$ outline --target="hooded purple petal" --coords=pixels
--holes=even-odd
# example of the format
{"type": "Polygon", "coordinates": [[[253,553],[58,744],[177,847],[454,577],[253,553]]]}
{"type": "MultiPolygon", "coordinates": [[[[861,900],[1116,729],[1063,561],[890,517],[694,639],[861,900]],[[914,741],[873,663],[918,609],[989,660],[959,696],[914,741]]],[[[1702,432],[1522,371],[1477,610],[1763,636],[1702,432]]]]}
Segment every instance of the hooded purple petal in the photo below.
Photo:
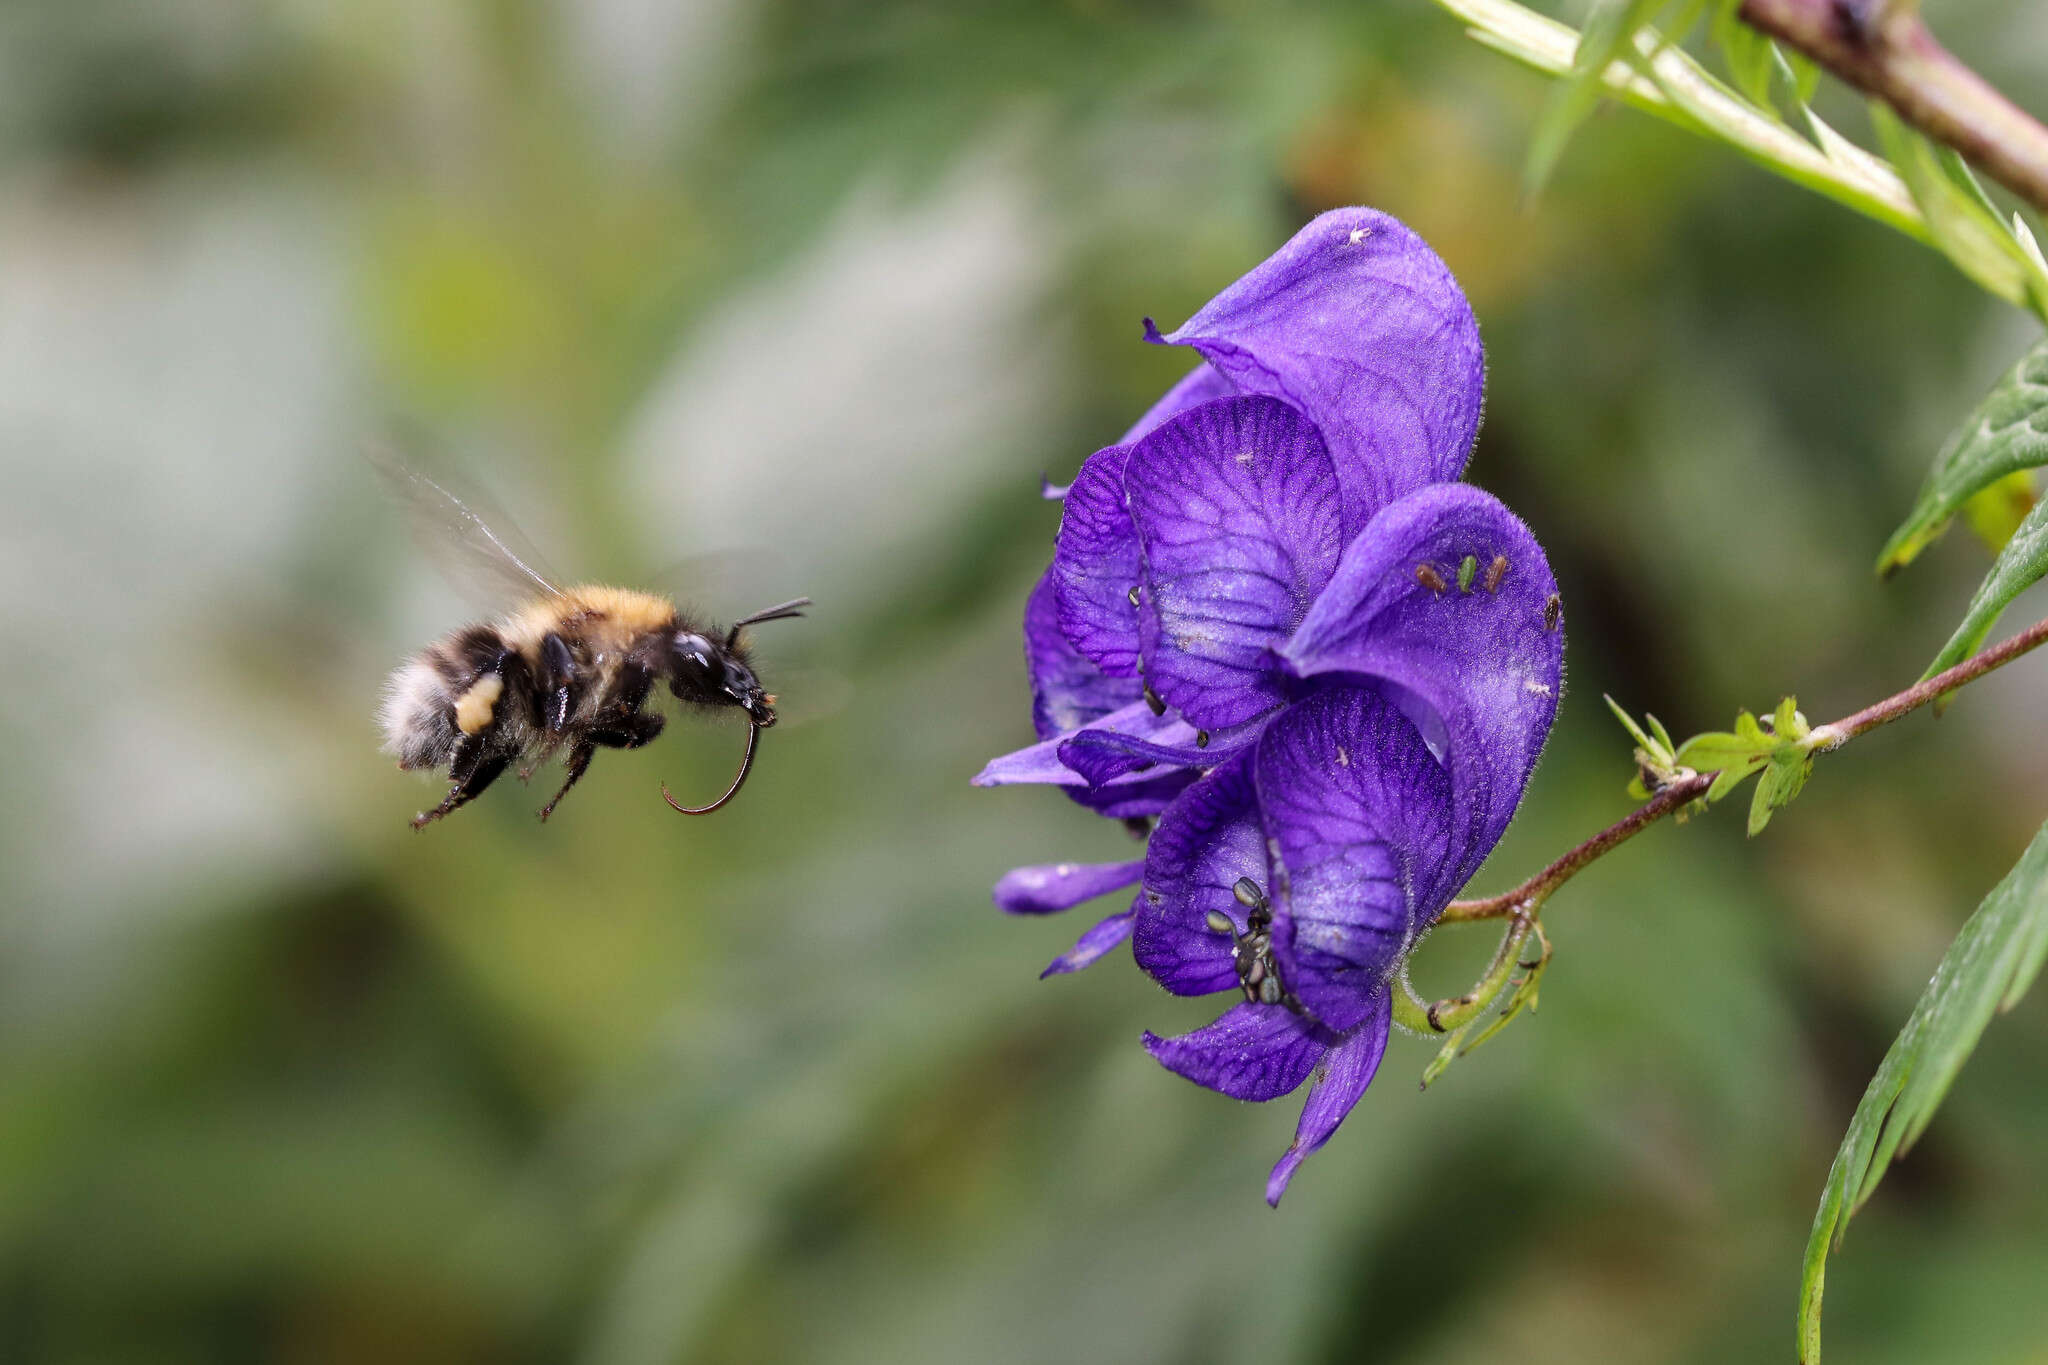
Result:
{"type": "Polygon", "coordinates": [[[1130,513],[1142,547],[1148,596],[1143,648],[1145,676],[1159,695],[1196,725],[1217,728],[1243,724],[1272,709],[1284,699],[1271,651],[1287,639],[1335,570],[1343,547],[1340,493],[1329,454],[1316,430],[1297,410],[1273,398],[1242,397],[1219,400],[1181,414],[1163,424],[1131,450],[1123,477],[1130,513]]]}
{"type": "Polygon", "coordinates": [[[1383,1057],[1390,1030],[1390,994],[1382,990],[1373,1013],[1339,1044],[1330,1049],[1318,1071],[1298,1124],[1296,1137],[1270,1173],[1266,1193],[1267,1202],[1276,1208],[1298,1166],[1325,1143],[1356,1104],[1372,1080],[1383,1057]]]}
{"type": "Polygon", "coordinates": [[[1041,974],[1041,979],[1079,971],[1091,965],[1131,936],[1135,912],[1134,906],[1106,917],[1081,935],[1074,947],[1048,965],[1041,974]]]}
{"type": "Polygon", "coordinates": [[[1263,887],[1268,881],[1264,840],[1259,824],[1249,753],[1218,767],[1194,784],[1165,812],[1148,845],[1134,949],[1138,964],[1171,993],[1194,996],[1237,988],[1239,979],[1232,954],[1233,937],[1215,932],[1206,921],[1211,911],[1226,914],[1240,933],[1245,928],[1246,912],[1231,889],[1239,877],[1249,876],[1263,887]]]}
{"type": "Polygon", "coordinates": [[[1484,383],[1483,352],[1470,306],[1443,261],[1403,223],[1371,209],[1351,208],[1324,213],[1306,226],[1273,256],[1219,294],[1182,327],[1158,341],[1192,346],[1242,392],[1274,395],[1298,407],[1323,432],[1343,483],[1346,532],[1355,532],[1375,511],[1414,489],[1460,476],[1477,429],[1484,383]]]}
{"type": "Polygon", "coordinates": [[[1433,885],[1416,889],[1420,901],[1445,899],[1469,878],[1510,822],[1554,717],[1561,684],[1563,642],[1556,584],[1541,548],[1523,524],[1492,495],[1466,485],[1440,485],[1404,498],[1376,516],[1346,551],[1338,572],[1282,653],[1297,677],[1351,672],[1386,679],[1436,713],[1459,822],[1452,855],[1433,885]],[[1475,565],[1467,588],[1458,588],[1459,566],[1469,556],[1475,565]]]}
{"type": "Polygon", "coordinates": [[[1060,863],[1019,867],[1004,875],[993,888],[992,898],[996,906],[1008,913],[1037,915],[1064,911],[1084,902],[1138,881],[1146,865],[1141,861],[1104,864],[1060,863]]]}
{"type": "Polygon", "coordinates": [[[1068,733],[1139,699],[1141,685],[1133,679],[1107,677],[1094,663],[1073,649],[1060,629],[1052,570],[1037,583],[1028,599],[1025,616],[1026,662],[1033,693],[1033,724],[1041,741],[1068,733]]]}
{"type": "Polygon", "coordinates": [[[1282,1006],[1240,1003],[1204,1028],[1170,1039],[1146,1032],[1143,1045],[1164,1066],[1187,1079],[1245,1101],[1267,1101],[1296,1089],[1311,1073],[1328,1048],[1328,1036],[1305,1019],[1282,1006]]]}
{"type": "Polygon", "coordinates": [[[1447,856],[1452,813],[1450,780],[1410,720],[1370,687],[1336,687],[1300,701],[1269,724],[1256,752],[1255,772],[1258,801],[1275,858],[1274,947],[1285,986],[1326,1026],[1345,1032],[1367,1018],[1414,932],[1440,912],[1440,903],[1417,902],[1417,889],[1435,886],[1447,856]]]}
{"type": "Polygon", "coordinates": [[[1059,624],[1072,646],[1113,677],[1134,678],[1138,671],[1138,608],[1133,596],[1142,578],[1139,544],[1125,501],[1123,478],[1129,452],[1124,447],[1108,447],[1087,458],[1066,493],[1051,575],[1057,587],[1059,624]]]}

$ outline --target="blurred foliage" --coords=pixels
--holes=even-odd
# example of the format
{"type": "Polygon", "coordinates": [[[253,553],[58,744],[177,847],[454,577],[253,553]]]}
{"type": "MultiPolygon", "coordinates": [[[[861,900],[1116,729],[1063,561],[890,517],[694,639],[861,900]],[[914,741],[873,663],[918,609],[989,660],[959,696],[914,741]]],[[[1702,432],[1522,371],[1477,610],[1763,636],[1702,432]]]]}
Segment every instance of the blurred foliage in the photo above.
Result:
{"type": "MultiPolygon", "coordinates": [[[[1882,587],[1867,572],[1946,434],[2023,348],[2026,326],[1922,247],[1645,118],[1592,116],[1534,205],[1521,204],[1520,164],[1549,83],[1473,47],[1426,5],[887,3],[87,4],[0,14],[0,561],[13,571],[0,848],[0,1359],[29,1361],[1334,1360],[1715,1361],[1782,1355],[1812,1203],[1848,1114],[1953,931],[2019,852],[2048,802],[2041,670],[2022,664],[1841,756],[1754,842],[1727,811],[1654,832],[1577,879],[1552,905],[1544,1008],[1420,1095],[1428,1045],[1396,1039],[1380,1083],[1275,1214],[1259,1196],[1295,1108],[1238,1106],[1159,1071],[1135,1040],[1202,1020],[1115,959],[1071,980],[1033,979],[1082,925],[1001,920],[986,887],[1014,862],[1122,855],[1125,836],[1044,791],[969,792],[966,776],[1029,733],[1017,619],[1057,517],[1034,493],[1119,430],[1186,362],[1138,342],[1140,316],[1176,322],[1322,207],[1366,201],[1433,241],[1470,291],[1490,348],[1490,403],[1473,471],[1544,537],[1570,602],[1572,690],[1522,816],[1477,888],[1501,887],[1624,810],[1628,764],[1598,694],[1692,732],[1750,697],[1796,690],[1815,714],[1839,715],[1916,677],[1985,569],[1982,549],[1956,536],[1882,587]],[[676,820],[655,789],[708,790],[728,772],[738,736],[703,724],[602,762],[544,830],[516,786],[419,837],[403,827],[430,789],[389,769],[368,720],[382,672],[465,610],[432,582],[356,453],[394,430],[471,468],[565,565],[649,579],[674,558],[761,541],[790,564],[702,594],[725,615],[808,589],[821,610],[765,644],[771,683],[846,700],[810,725],[777,730],[743,799],[711,821],[676,820]]],[[[2043,1333],[2047,1008],[2030,999],[1986,1043],[1831,1269],[1829,1339],[1844,1360],[2034,1359],[2043,1333]]],[[[2034,15],[1958,0],[1944,36],[2014,90],[2048,75],[2034,15]]],[[[1492,936],[1447,928],[1415,963],[1425,995],[1470,982],[1492,936]]]]}

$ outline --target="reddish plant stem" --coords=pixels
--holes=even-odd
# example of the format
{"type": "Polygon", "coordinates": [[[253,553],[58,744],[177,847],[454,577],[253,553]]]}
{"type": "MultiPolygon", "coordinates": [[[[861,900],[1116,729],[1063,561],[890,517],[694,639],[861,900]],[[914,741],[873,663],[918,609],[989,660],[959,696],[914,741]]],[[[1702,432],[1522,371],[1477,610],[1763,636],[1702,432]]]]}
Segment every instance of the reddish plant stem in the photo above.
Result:
{"type": "Polygon", "coordinates": [[[1960,152],[1981,170],[2044,212],[2048,212],[2048,128],[2019,108],[1939,44],[1920,19],[1916,5],[1866,0],[1742,0],[1740,15],[1746,23],[1810,57],[1847,82],[1886,102],[1911,126],[1960,152]]]}
{"type": "MultiPolygon", "coordinates": [[[[1439,919],[1440,923],[1474,921],[1535,913],[1555,890],[1587,866],[1663,818],[1704,795],[1718,773],[1698,773],[1672,783],[1632,814],[1578,845],[1511,890],[1489,898],[1452,901],[1439,919]]],[[[1809,736],[1816,752],[1831,751],[1851,739],[1898,718],[2048,642],[2048,618],[2013,637],[1911,687],[1837,721],[1815,728],[1809,736]]]]}

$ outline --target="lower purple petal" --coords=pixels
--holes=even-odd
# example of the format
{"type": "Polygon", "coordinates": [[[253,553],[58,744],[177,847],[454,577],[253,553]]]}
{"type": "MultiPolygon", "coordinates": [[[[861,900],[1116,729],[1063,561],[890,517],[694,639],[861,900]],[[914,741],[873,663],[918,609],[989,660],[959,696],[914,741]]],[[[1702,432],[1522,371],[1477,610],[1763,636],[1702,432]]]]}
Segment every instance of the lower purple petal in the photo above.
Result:
{"type": "Polygon", "coordinates": [[[1328,1035],[1283,1006],[1241,1003],[1207,1026],[1176,1038],[1162,1038],[1147,1031],[1142,1043],[1162,1065],[1189,1080],[1244,1101],[1266,1101],[1290,1092],[1306,1080],[1328,1049],[1328,1035]]]}
{"type": "Polygon", "coordinates": [[[1140,880],[1145,865],[1143,860],[1119,863],[1099,864],[1062,863],[1019,867],[1004,875],[992,889],[995,906],[1011,914],[1043,914],[1059,912],[1140,880]]]}
{"type": "Polygon", "coordinates": [[[1079,971],[1091,965],[1127,939],[1132,932],[1135,910],[1134,906],[1104,918],[1084,933],[1069,951],[1053,961],[1041,974],[1041,979],[1079,971]]]}
{"type": "Polygon", "coordinates": [[[1263,888],[1268,881],[1265,842],[1259,824],[1250,755],[1223,764],[1195,783],[1164,814],[1148,845],[1134,953],[1139,966],[1169,991],[1182,995],[1200,995],[1237,988],[1239,980],[1232,952],[1233,938],[1210,927],[1207,917],[1214,911],[1226,915],[1239,933],[1246,927],[1246,908],[1236,900],[1232,889],[1238,878],[1249,876],[1263,888]]]}
{"type": "Polygon", "coordinates": [[[1300,701],[1269,723],[1256,752],[1257,799],[1276,858],[1274,947],[1286,984],[1303,1004],[1330,1028],[1347,1031],[1360,1023],[1383,995],[1387,975],[1423,923],[1437,915],[1441,903],[1417,903],[1415,887],[1435,884],[1446,855],[1453,810],[1450,778],[1401,709],[1369,687],[1334,687],[1300,701]]]}
{"type": "Polygon", "coordinates": [[[1387,679],[1427,705],[1440,718],[1445,762],[1452,776],[1458,821],[1449,855],[1429,887],[1417,888],[1420,901],[1447,899],[1476,869],[1510,822],[1553,720],[1562,680],[1563,642],[1556,584],[1542,550],[1528,530],[1499,500],[1476,488],[1460,484],[1429,487],[1397,501],[1374,516],[1346,550],[1336,575],[1283,651],[1286,667],[1299,678],[1348,673],[1387,679]],[[1465,589],[1457,586],[1460,566],[1469,556],[1474,568],[1465,589]]]}
{"type": "Polygon", "coordinates": [[[1157,775],[1150,773],[1133,774],[1098,787],[1068,786],[1061,789],[1071,801],[1096,814],[1113,819],[1124,820],[1158,816],[1201,774],[1196,769],[1177,769],[1157,775]]]}
{"type": "Polygon", "coordinates": [[[1390,994],[1381,992],[1376,1012],[1326,1054],[1302,1113],[1295,1138],[1269,1175],[1265,1197],[1269,1205],[1276,1207],[1300,1164],[1325,1144],[1367,1089],[1383,1058],[1390,1031],[1390,994]]]}
{"type": "Polygon", "coordinates": [[[1108,677],[1095,663],[1072,648],[1059,625],[1056,587],[1049,568],[1029,596],[1025,616],[1026,662],[1033,695],[1033,722],[1038,737],[1042,740],[1068,733],[1140,699],[1142,685],[1134,679],[1108,677]]]}
{"type": "Polygon", "coordinates": [[[1129,451],[1113,446],[1096,452],[1083,463],[1065,497],[1051,575],[1057,589],[1059,624],[1072,646],[1112,676],[1133,677],[1138,673],[1138,611],[1133,595],[1142,578],[1139,543],[1125,499],[1124,476],[1129,451]]]}
{"type": "Polygon", "coordinates": [[[1165,729],[1148,741],[1102,729],[1084,730],[1061,745],[1058,753],[1063,763],[1078,772],[1091,784],[1098,786],[1129,773],[1157,767],[1209,769],[1257,739],[1258,726],[1250,726],[1213,736],[1183,724],[1165,729]]]}
{"type": "MultiPolygon", "coordinates": [[[[1060,747],[1081,732],[1078,728],[1052,735],[1039,743],[990,760],[972,782],[979,787],[1042,783],[1072,786],[1086,785],[1086,779],[1060,760],[1060,747]]],[[[1154,714],[1148,705],[1139,700],[1099,717],[1092,727],[1150,742],[1165,734],[1171,738],[1178,719],[1154,714]]]]}

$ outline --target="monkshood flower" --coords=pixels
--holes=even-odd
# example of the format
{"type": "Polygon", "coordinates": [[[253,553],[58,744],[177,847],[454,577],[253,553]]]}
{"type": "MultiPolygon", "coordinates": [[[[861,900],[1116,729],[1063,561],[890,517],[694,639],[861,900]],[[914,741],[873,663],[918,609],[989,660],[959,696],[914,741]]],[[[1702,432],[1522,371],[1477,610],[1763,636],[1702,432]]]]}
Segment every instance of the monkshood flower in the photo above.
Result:
{"type": "Polygon", "coordinates": [[[1267,1197],[1275,1203],[1302,1159],[1325,1142],[1371,1081],[1390,1033],[1391,995],[1409,951],[1506,830],[1554,717],[1563,661],[1559,598],[1543,552],[1525,526],[1490,494],[1458,482],[1479,421],[1484,366],[1474,318],[1448,269],[1415,234],[1384,214],[1353,208],[1323,215],[1173,333],[1151,340],[1194,347],[1204,361],[1116,444],[1089,456],[1066,493],[1054,560],[1027,605],[1025,637],[1039,744],[991,761],[976,783],[1051,782],[1106,816],[1158,819],[1142,861],[1019,867],[996,885],[996,903],[1014,913],[1048,913],[1141,882],[1131,906],[1096,925],[1047,974],[1085,967],[1130,936],[1139,965],[1175,994],[1239,993],[1244,998],[1203,1030],[1144,1043],[1168,1069],[1241,1100],[1272,1100],[1316,1078],[1293,1144],[1272,1172],[1267,1197]]]}

